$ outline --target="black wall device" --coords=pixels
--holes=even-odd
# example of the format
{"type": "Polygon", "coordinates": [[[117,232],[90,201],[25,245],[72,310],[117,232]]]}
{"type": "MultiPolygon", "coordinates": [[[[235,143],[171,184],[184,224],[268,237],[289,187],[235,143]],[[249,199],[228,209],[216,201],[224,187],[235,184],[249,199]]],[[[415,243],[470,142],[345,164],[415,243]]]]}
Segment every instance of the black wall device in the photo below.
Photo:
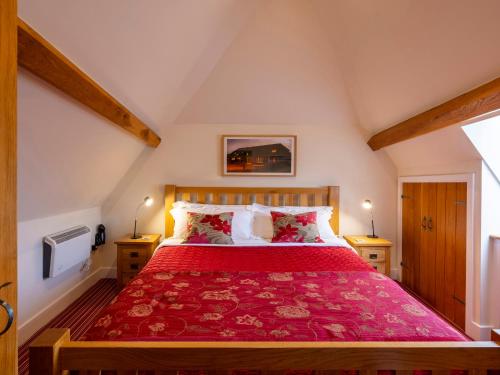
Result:
{"type": "Polygon", "coordinates": [[[105,244],[106,237],[105,230],[105,226],[102,224],[101,224],[97,226],[97,231],[95,235],[95,243],[93,247],[93,250],[97,249],[97,245],[98,246],[105,244]]]}

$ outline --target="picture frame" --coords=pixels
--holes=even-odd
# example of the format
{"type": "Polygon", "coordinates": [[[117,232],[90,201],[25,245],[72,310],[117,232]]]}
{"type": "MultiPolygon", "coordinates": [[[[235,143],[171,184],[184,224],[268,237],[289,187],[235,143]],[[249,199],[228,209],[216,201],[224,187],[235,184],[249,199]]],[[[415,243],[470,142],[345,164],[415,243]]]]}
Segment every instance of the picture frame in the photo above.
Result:
{"type": "Polygon", "coordinates": [[[222,161],[222,176],[253,176],[276,177],[292,177],[296,176],[296,166],[297,136],[293,135],[221,135],[222,149],[221,155],[222,161]]]}

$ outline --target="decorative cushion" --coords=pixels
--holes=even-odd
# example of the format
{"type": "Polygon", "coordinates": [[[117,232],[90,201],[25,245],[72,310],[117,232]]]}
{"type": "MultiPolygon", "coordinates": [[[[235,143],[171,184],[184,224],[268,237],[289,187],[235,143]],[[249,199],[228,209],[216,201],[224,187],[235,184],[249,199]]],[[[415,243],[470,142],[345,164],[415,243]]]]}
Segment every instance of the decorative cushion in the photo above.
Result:
{"type": "Polygon", "coordinates": [[[296,215],[313,211],[317,212],[317,219],[316,221],[321,238],[326,241],[334,241],[338,239],[334,233],[330,224],[330,220],[333,213],[333,208],[329,206],[267,206],[256,203],[253,203],[251,207],[254,215],[253,228],[253,235],[259,237],[270,240],[273,236],[273,222],[270,212],[273,211],[296,215]]]}
{"type": "Polygon", "coordinates": [[[182,243],[198,243],[221,244],[233,244],[233,241],[231,237],[233,212],[227,212],[216,214],[208,214],[192,212],[187,212],[187,232],[182,243]]]}
{"type": "Polygon", "coordinates": [[[275,211],[271,211],[271,214],[273,222],[273,235],[272,242],[295,242],[318,243],[324,242],[320,237],[320,236],[317,224],[317,212],[315,211],[302,213],[293,215],[275,211]]]}
{"type": "MultiPolygon", "coordinates": [[[[173,205],[173,209],[169,210],[174,219],[174,227],[173,238],[183,239],[186,237],[187,229],[187,213],[192,212],[208,214],[218,214],[228,212],[233,212],[234,214],[232,221],[232,235],[233,241],[253,239],[252,231],[253,213],[250,205],[218,205],[194,203],[183,201],[176,201],[173,205]]],[[[270,239],[272,236],[272,225],[269,213],[269,225],[271,228],[271,234],[270,239]]]]}

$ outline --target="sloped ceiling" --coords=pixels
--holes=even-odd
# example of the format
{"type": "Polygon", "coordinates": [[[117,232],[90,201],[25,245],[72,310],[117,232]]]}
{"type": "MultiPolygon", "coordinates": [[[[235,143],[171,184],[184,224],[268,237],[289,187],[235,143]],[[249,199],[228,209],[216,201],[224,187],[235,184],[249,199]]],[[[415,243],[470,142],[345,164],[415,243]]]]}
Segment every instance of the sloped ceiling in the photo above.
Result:
{"type": "MultiPolygon", "coordinates": [[[[320,68],[325,81],[332,83],[324,98],[335,98],[338,78],[346,84],[355,112],[356,122],[367,138],[372,134],[500,75],[500,51],[498,47],[500,2],[496,0],[294,0],[309,13],[315,11],[321,31],[329,38],[326,44],[317,35],[317,28],[310,28],[299,12],[287,11],[287,0],[87,0],[83,1],[49,0],[19,0],[19,15],[118,99],[160,134],[168,134],[167,127],[173,123],[269,123],[271,116],[275,124],[325,123],[333,118],[329,103],[303,94],[317,89],[310,70],[320,68]],[[289,45],[305,41],[325,52],[316,55],[313,47],[307,55],[284,54],[271,62],[265,58],[269,49],[280,52],[280,46],[265,42],[266,33],[280,33],[271,23],[254,35],[240,33],[255,16],[265,17],[268,11],[285,22],[289,19],[300,28],[302,38],[279,37],[289,45]],[[297,80],[278,82],[280,75],[271,73],[287,67],[289,59],[296,59],[297,80]],[[339,62],[328,73],[325,69],[325,53],[339,62]],[[248,51],[230,48],[237,38],[239,45],[261,46],[248,51]],[[217,64],[222,59],[234,62],[231,69],[218,69],[217,64]],[[302,118],[300,107],[313,108],[314,117],[302,118]],[[234,80],[245,85],[235,90],[231,82],[242,73],[248,80],[234,80]],[[268,85],[251,77],[266,72],[268,85]],[[288,100],[284,101],[272,99],[280,96],[288,100]],[[245,53],[253,59],[241,58],[245,53]],[[227,90],[221,96],[217,90],[227,90]]],[[[121,131],[109,126],[100,118],[26,73],[21,72],[19,90],[20,163],[19,214],[21,220],[25,220],[102,204],[139,155],[149,151],[121,131]]],[[[461,131],[449,129],[379,151],[388,154],[400,170],[439,162],[454,163],[479,157],[461,131]],[[448,149],[437,147],[445,140],[448,149]]]]}
{"type": "Polygon", "coordinates": [[[498,141],[500,138],[500,117],[497,113],[497,116],[478,122],[463,127],[463,131],[465,132],[492,172],[498,181],[500,182],[500,150],[498,146],[498,141]]]}
{"type": "Polygon", "coordinates": [[[358,112],[361,126],[371,133],[377,132],[493,79],[500,75],[500,49],[496,48],[500,34],[500,24],[497,19],[500,12],[500,2],[496,0],[382,0],[375,1],[354,0],[313,0],[334,45],[342,66],[344,77],[358,112]]]}
{"type": "MultiPolygon", "coordinates": [[[[19,15],[87,73],[161,135],[163,127],[168,124],[207,76],[222,53],[256,9],[259,0],[240,1],[236,0],[187,0],[165,1],[101,0],[79,1],[51,0],[43,1],[19,0],[19,15]]],[[[72,100],[21,70],[19,80],[19,220],[26,220],[101,205],[134,161],[144,149],[143,145],[72,100]]]]}
{"type": "MultiPolygon", "coordinates": [[[[344,78],[360,120],[360,125],[365,131],[367,137],[493,79],[500,75],[500,49],[496,48],[500,34],[500,24],[497,19],[500,12],[500,2],[495,0],[385,0],[375,1],[353,0],[314,0],[325,27],[331,39],[342,67],[344,78]]],[[[437,165],[446,167],[481,158],[460,128],[456,127],[447,129],[385,148],[401,174],[414,170],[425,170],[437,165]]]]}
{"type": "Polygon", "coordinates": [[[334,127],[350,126],[354,122],[338,109],[351,108],[342,80],[342,72],[337,68],[332,46],[319,23],[319,18],[315,8],[308,1],[298,0],[273,0],[265,3],[257,12],[251,24],[243,30],[225,52],[212,72],[184,108],[174,123],[179,124],[300,124],[316,125],[325,124],[334,127]]]}
{"type": "Polygon", "coordinates": [[[128,168],[144,147],[140,142],[123,131],[110,125],[90,111],[65,97],[50,86],[21,71],[18,77],[18,220],[23,221],[98,206],[128,168]]]}

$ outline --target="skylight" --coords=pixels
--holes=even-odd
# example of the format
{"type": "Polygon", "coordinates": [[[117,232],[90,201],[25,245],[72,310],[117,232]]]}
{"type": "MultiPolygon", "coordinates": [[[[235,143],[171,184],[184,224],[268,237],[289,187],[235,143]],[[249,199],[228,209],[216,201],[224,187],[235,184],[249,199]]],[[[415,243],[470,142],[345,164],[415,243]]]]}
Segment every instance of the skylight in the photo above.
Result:
{"type": "Polygon", "coordinates": [[[462,127],[462,128],[487,165],[495,175],[500,182],[500,115],[468,125],[462,127]]]}

